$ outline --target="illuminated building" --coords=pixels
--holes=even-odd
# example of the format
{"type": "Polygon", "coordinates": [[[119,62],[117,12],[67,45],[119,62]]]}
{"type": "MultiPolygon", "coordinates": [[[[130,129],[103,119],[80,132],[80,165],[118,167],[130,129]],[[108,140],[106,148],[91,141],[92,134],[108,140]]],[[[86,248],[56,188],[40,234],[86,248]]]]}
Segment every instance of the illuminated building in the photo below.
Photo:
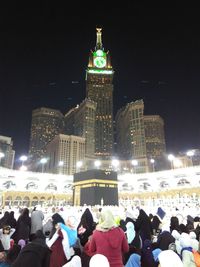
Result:
{"type": "Polygon", "coordinates": [[[85,138],[77,136],[70,135],[58,134],[46,147],[46,158],[49,158],[47,166],[46,171],[50,173],[58,173],[63,174],[70,175],[74,174],[77,170],[77,162],[82,161],[84,162],[85,158],[85,138]]]}
{"type": "Polygon", "coordinates": [[[75,108],[71,109],[65,116],[65,134],[79,136],[85,138],[85,157],[88,159],[94,159],[95,151],[95,116],[96,108],[97,104],[93,101],[89,99],[85,99],[82,103],[75,108]]]}
{"type": "MultiPolygon", "coordinates": [[[[198,204],[200,200],[200,192],[199,188],[200,180],[200,169],[199,165],[194,167],[180,168],[169,170],[136,174],[128,173],[122,174],[118,174],[119,203],[125,205],[150,205],[151,207],[159,205],[166,206],[172,205],[174,207],[175,203],[184,205],[190,203],[198,204]]],[[[0,205],[29,206],[29,205],[33,207],[38,204],[52,205],[56,206],[68,204],[72,204],[73,190],[73,175],[67,175],[44,173],[25,171],[7,169],[0,167],[0,205]]],[[[93,180],[93,183],[98,182],[93,180]]]]}
{"type": "Polygon", "coordinates": [[[90,52],[88,67],[86,73],[86,97],[92,100],[97,103],[96,113],[95,130],[95,154],[98,158],[107,159],[111,157],[113,150],[113,76],[114,72],[112,68],[111,63],[109,52],[104,51],[102,40],[102,35],[101,28],[97,28],[97,36],[95,50],[90,52]]]}
{"type": "Polygon", "coordinates": [[[46,145],[57,135],[63,131],[64,122],[63,121],[63,115],[60,111],[53,109],[41,107],[37,109],[33,110],[32,114],[31,133],[30,143],[29,154],[32,162],[32,166],[31,169],[36,171],[37,170],[38,170],[37,162],[43,157],[46,151],[46,145]]]}
{"type": "Polygon", "coordinates": [[[0,157],[0,166],[1,166],[12,169],[13,168],[15,152],[13,149],[13,142],[11,137],[4,136],[0,136],[0,153],[2,153],[2,157],[0,157]]]}
{"type": "Polygon", "coordinates": [[[128,160],[132,160],[134,159],[138,161],[138,165],[135,172],[148,172],[148,164],[146,146],[145,136],[144,121],[144,105],[143,100],[137,100],[137,101],[129,103],[118,111],[116,117],[116,128],[117,138],[116,136],[117,142],[117,150],[118,154],[123,159],[128,160]]]}
{"type": "Polygon", "coordinates": [[[164,132],[164,122],[162,118],[158,115],[145,115],[144,118],[145,137],[146,141],[146,147],[147,157],[150,159],[154,159],[156,163],[155,165],[157,169],[165,169],[164,166],[164,156],[166,153],[165,135],[164,132]]]}

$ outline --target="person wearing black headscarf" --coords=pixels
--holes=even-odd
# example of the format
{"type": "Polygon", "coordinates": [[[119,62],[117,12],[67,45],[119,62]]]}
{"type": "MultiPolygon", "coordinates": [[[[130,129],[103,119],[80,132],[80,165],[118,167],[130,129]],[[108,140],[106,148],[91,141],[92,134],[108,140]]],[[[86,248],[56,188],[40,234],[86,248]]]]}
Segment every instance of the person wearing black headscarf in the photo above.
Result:
{"type": "Polygon", "coordinates": [[[29,215],[29,210],[28,208],[24,208],[22,212],[17,221],[16,230],[16,232],[14,236],[14,239],[17,244],[20,239],[26,240],[24,241],[28,242],[29,241],[31,225],[31,219],[29,215]]]}
{"type": "Polygon", "coordinates": [[[16,229],[17,222],[14,216],[14,211],[12,211],[9,213],[8,220],[8,224],[11,228],[15,228],[16,229]]]}
{"type": "Polygon", "coordinates": [[[187,222],[186,227],[188,228],[189,232],[193,230],[194,230],[194,218],[192,216],[188,215],[187,216],[187,222]]]}
{"type": "Polygon", "coordinates": [[[3,228],[4,225],[10,225],[8,223],[9,217],[9,213],[7,210],[4,214],[4,215],[0,220],[0,228],[3,228]]]}
{"type": "Polygon", "coordinates": [[[15,260],[11,266],[14,267],[22,267],[26,266],[31,267],[49,267],[51,251],[49,249],[46,244],[46,238],[41,230],[38,230],[35,235],[35,239],[28,243],[20,252],[16,260],[15,260]]]}
{"type": "Polygon", "coordinates": [[[90,212],[89,208],[86,208],[86,209],[82,215],[80,221],[80,222],[77,228],[78,237],[80,240],[81,245],[84,246],[87,242],[90,235],[92,235],[94,228],[95,230],[96,224],[93,219],[92,213],[90,212]]]}
{"type": "Polygon", "coordinates": [[[150,240],[146,239],[144,242],[141,254],[141,267],[157,267],[158,265],[155,261],[153,256],[152,249],[152,242],[150,240]]]}
{"type": "Polygon", "coordinates": [[[60,223],[65,224],[64,220],[60,214],[56,213],[52,215],[52,225],[53,227],[49,237],[49,239],[47,242],[47,244],[51,250],[50,263],[49,267],[61,267],[65,264],[66,264],[68,260],[65,254],[64,247],[65,245],[63,241],[64,237],[58,224],[60,223]]]}
{"type": "Polygon", "coordinates": [[[49,238],[50,240],[56,231],[56,226],[58,223],[62,223],[65,224],[64,220],[60,214],[56,213],[52,215],[52,227],[53,225],[52,230],[50,234],[49,238]]]}
{"type": "MultiPolygon", "coordinates": [[[[82,250],[81,257],[82,265],[88,267],[91,255],[87,255],[89,254],[85,252],[85,247],[83,250],[83,248],[87,243],[89,239],[96,227],[96,223],[94,222],[92,214],[89,209],[90,208],[86,208],[81,217],[80,222],[77,227],[77,235],[80,242],[81,247],[82,245],[82,250]]],[[[102,216],[102,213],[101,214],[102,216]]]]}
{"type": "Polygon", "coordinates": [[[172,233],[173,230],[178,230],[176,231],[180,232],[179,221],[178,217],[174,216],[172,216],[170,220],[170,232],[172,233]]]}
{"type": "Polygon", "coordinates": [[[135,229],[137,233],[139,233],[142,240],[142,242],[143,244],[146,239],[151,240],[152,234],[152,227],[151,222],[149,217],[145,212],[143,209],[140,209],[138,218],[137,219],[135,223],[135,229]]]}

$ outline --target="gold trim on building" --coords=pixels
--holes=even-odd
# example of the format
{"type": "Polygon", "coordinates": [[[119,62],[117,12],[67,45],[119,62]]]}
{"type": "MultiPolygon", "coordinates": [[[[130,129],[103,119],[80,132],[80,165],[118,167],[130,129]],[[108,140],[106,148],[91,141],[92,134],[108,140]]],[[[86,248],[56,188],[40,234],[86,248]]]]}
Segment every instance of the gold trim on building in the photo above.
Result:
{"type": "MultiPolygon", "coordinates": [[[[86,184],[90,183],[91,184],[97,183],[98,184],[109,184],[118,185],[118,181],[108,180],[92,179],[83,181],[75,182],[74,181],[74,186],[86,184]]],[[[95,184],[94,186],[96,186],[95,184]]]]}

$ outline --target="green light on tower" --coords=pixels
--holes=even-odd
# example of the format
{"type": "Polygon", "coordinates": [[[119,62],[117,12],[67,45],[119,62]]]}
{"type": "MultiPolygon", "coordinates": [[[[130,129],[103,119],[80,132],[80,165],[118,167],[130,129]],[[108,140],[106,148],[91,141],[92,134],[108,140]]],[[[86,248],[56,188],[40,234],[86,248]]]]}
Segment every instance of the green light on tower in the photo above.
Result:
{"type": "Polygon", "coordinates": [[[100,57],[104,56],[104,55],[103,51],[99,49],[99,50],[96,51],[96,55],[100,57]]]}

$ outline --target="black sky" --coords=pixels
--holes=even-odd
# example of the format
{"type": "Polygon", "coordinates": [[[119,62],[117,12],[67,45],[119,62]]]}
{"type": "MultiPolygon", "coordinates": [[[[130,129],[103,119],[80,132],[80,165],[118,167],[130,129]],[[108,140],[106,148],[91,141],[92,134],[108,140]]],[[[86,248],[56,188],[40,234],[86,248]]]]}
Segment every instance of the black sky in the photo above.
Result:
{"type": "Polygon", "coordinates": [[[110,50],[113,67],[115,71],[114,84],[114,113],[127,103],[139,99],[144,99],[146,115],[158,114],[164,119],[167,149],[170,153],[200,147],[200,107],[199,103],[200,73],[200,21],[197,9],[188,7],[158,8],[147,7],[140,4],[133,4],[132,8],[122,9],[116,7],[108,10],[104,7],[102,12],[94,12],[95,7],[91,10],[79,7],[57,7],[52,4],[42,4],[37,7],[16,6],[1,8],[0,14],[0,135],[12,136],[17,156],[28,152],[32,110],[43,106],[58,109],[64,113],[82,101],[85,97],[85,71],[87,67],[89,51],[95,46],[96,36],[96,26],[103,26],[103,45],[106,50],[110,50]]]}

